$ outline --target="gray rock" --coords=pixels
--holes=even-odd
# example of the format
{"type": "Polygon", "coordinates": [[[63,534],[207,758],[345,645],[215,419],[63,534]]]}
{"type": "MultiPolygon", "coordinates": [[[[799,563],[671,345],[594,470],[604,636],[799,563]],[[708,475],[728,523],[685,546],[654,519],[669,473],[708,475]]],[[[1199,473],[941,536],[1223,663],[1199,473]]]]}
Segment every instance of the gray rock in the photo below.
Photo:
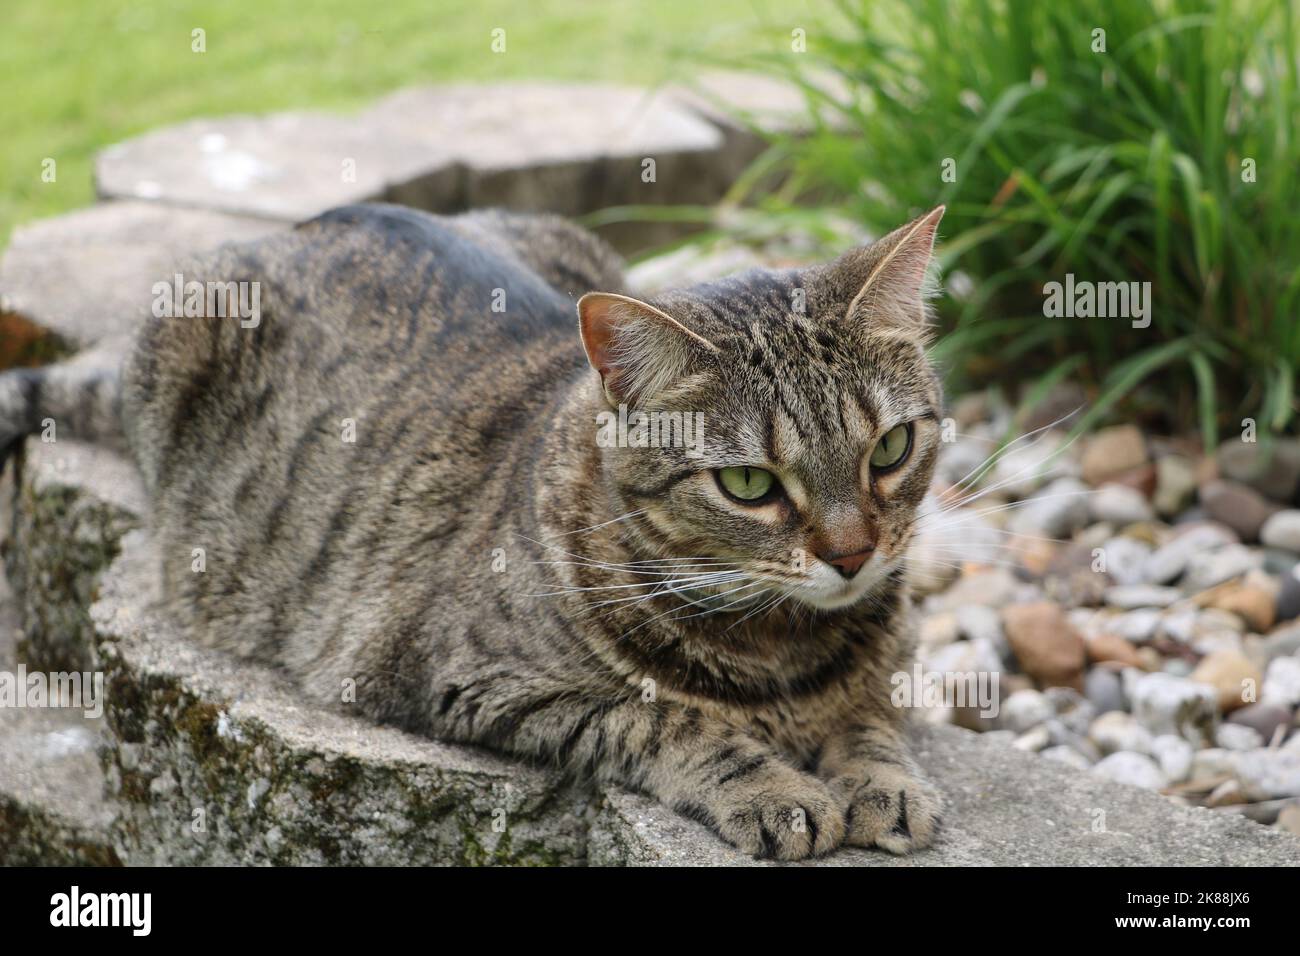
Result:
{"type": "Polygon", "coordinates": [[[1185,781],[1191,773],[1195,751],[1192,745],[1181,737],[1164,733],[1153,738],[1151,744],[1151,754],[1157,762],[1166,778],[1171,784],[1185,781]]]}
{"type": "Polygon", "coordinates": [[[1245,541],[1257,540],[1260,530],[1268,518],[1277,510],[1277,506],[1250,487],[1236,482],[1219,480],[1210,482],[1200,488],[1199,497],[1201,505],[1212,519],[1219,521],[1231,528],[1245,541]]]}
{"type": "Polygon", "coordinates": [[[1187,561],[1185,575],[1180,585],[1189,593],[1202,591],[1262,566],[1263,558],[1258,552],[1241,545],[1228,545],[1216,551],[1191,553],[1187,561]]]}
{"type": "Polygon", "coordinates": [[[1076,749],[1065,745],[1057,745],[1046,748],[1039,753],[1041,757],[1061,763],[1079,770],[1089,770],[1092,765],[1090,761],[1076,749]]]}
{"type": "Polygon", "coordinates": [[[1196,751],[1193,756],[1190,782],[1205,783],[1216,781],[1234,775],[1241,753],[1228,751],[1218,748],[1209,748],[1196,751]]]}
{"type": "Polygon", "coordinates": [[[1041,692],[1031,689],[1025,689],[1014,692],[1003,701],[1000,709],[999,726],[1019,734],[1028,731],[1054,717],[1056,713],[1054,706],[1041,692]]]}
{"type": "Polygon", "coordinates": [[[1124,751],[1146,754],[1151,753],[1153,735],[1130,715],[1121,711],[1110,711],[1096,718],[1089,729],[1089,737],[1098,747],[1104,755],[1124,751]]]}
{"type": "Polygon", "coordinates": [[[1216,456],[1220,472],[1229,479],[1246,484],[1268,498],[1280,502],[1287,502],[1293,499],[1300,484],[1300,441],[1284,438],[1267,443],[1227,440],[1218,448],[1216,456]]]}
{"type": "Polygon", "coordinates": [[[1291,711],[1287,708],[1263,703],[1251,703],[1234,711],[1225,719],[1232,724],[1239,724],[1252,729],[1259,734],[1264,743],[1271,742],[1278,729],[1288,727],[1292,719],[1291,711]]]}
{"type": "Polygon", "coordinates": [[[1024,500],[1020,508],[1012,512],[1007,528],[1015,533],[1038,535],[1055,538],[1067,538],[1087,523],[1089,514],[1087,497],[1091,492],[1087,485],[1075,478],[1065,477],[1055,480],[1033,496],[1024,500]]]}
{"type": "Polygon", "coordinates": [[[1260,693],[1260,702],[1293,710],[1300,705],[1300,657],[1276,657],[1269,662],[1260,693]]]}
{"type": "Polygon", "coordinates": [[[1044,690],[1044,695],[1053,706],[1059,722],[1075,737],[1085,737],[1089,727],[1097,714],[1095,707],[1089,702],[1083,694],[1071,687],[1049,687],[1044,690]]]}
{"type": "Polygon", "coordinates": [[[1145,581],[1146,569],[1152,550],[1149,546],[1142,542],[1132,538],[1120,536],[1108,539],[1102,547],[1105,560],[1105,571],[1117,585],[1130,586],[1140,585],[1145,581]]]}
{"type": "Polygon", "coordinates": [[[1178,588],[1163,587],[1151,585],[1134,584],[1109,587],[1103,594],[1103,599],[1107,605],[1127,610],[1142,608],[1160,608],[1167,607],[1183,597],[1182,592],[1178,588]]]}
{"type": "Polygon", "coordinates": [[[1218,524],[1203,522],[1189,525],[1186,530],[1153,552],[1147,563],[1144,576],[1147,582],[1155,584],[1167,584],[1175,581],[1185,572],[1192,555],[1213,551],[1238,541],[1237,535],[1230,529],[1218,524]]]}
{"type": "Polygon", "coordinates": [[[1290,509],[1279,511],[1270,516],[1261,528],[1260,535],[1261,542],[1270,547],[1283,549],[1289,552],[1300,554],[1300,510],[1290,509]]]}
{"type": "Polygon", "coordinates": [[[1039,752],[1053,743],[1051,730],[1044,724],[1035,727],[1017,736],[1011,745],[1015,749],[1026,752],[1039,752]]]}
{"type": "Polygon", "coordinates": [[[1281,622],[1292,620],[1300,616],[1300,569],[1300,565],[1293,565],[1280,574],[1280,583],[1275,605],[1277,620],[1281,622]]]}
{"type": "Polygon", "coordinates": [[[1262,653],[1266,660],[1293,655],[1300,653],[1300,621],[1277,628],[1265,637],[1262,647],[1262,653]]]}
{"type": "Polygon", "coordinates": [[[1093,667],[1088,670],[1084,680],[1085,695],[1097,712],[1103,714],[1114,711],[1122,711],[1125,707],[1125,700],[1119,676],[1109,669],[1102,667],[1093,667]]]}
{"type": "Polygon", "coordinates": [[[970,641],[982,640],[993,646],[1004,661],[1009,659],[1011,652],[1002,626],[1000,614],[992,608],[979,605],[964,605],[956,609],[956,619],[960,635],[970,641]]]}
{"type": "Polygon", "coordinates": [[[1248,800],[1257,801],[1300,796],[1300,750],[1283,748],[1277,750],[1261,749],[1239,753],[1235,765],[1235,776],[1248,800]]]}
{"type": "Polygon", "coordinates": [[[1232,723],[1222,723],[1215,730],[1215,746],[1228,751],[1244,751],[1256,749],[1263,746],[1266,742],[1260,733],[1252,728],[1244,725],[1232,723]]]}
{"type": "Polygon", "coordinates": [[[1153,608],[1140,608],[1117,616],[1109,622],[1109,630],[1131,642],[1139,644],[1147,642],[1154,637],[1161,622],[1161,612],[1153,608]]]}
{"type": "Polygon", "coordinates": [[[1153,520],[1155,516],[1153,509],[1141,492],[1128,486],[1111,483],[1101,486],[1090,499],[1090,504],[1093,520],[1108,522],[1120,527],[1131,524],[1153,520]]]}
{"type": "Polygon", "coordinates": [[[1149,757],[1142,754],[1122,751],[1110,754],[1091,768],[1092,773],[1115,782],[1150,790],[1159,790],[1167,785],[1167,781],[1159,766],[1149,757]]]}
{"type": "Polygon", "coordinates": [[[1195,638],[1197,631],[1198,612],[1193,608],[1189,608],[1182,610],[1174,610],[1167,613],[1161,618],[1159,630],[1160,634],[1183,644],[1189,644],[1195,638]]]}
{"type": "Polygon", "coordinates": [[[1163,673],[1154,673],[1135,677],[1130,694],[1133,715],[1153,734],[1172,733],[1183,737],[1197,746],[1206,746],[1213,740],[1218,718],[1216,693],[1211,686],[1163,673]]]}

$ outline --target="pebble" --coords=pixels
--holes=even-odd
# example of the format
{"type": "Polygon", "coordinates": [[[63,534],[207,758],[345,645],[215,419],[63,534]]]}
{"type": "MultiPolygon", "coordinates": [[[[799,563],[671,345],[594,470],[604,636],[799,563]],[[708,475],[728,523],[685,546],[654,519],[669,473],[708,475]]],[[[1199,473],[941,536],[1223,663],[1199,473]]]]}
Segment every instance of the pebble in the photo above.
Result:
{"type": "Polygon", "coordinates": [[[992,480],[1014,498],[1025,498],[1050,478],[1060,477],[1070,466],[1070,460],[1057,454],[1065,436],[1055,432],[1048,432],[1041,435],[1038,440],[1004,452],[998,459],[993,470],[992,480]]]}
{"type": "Polygon", "coordinates": [[[1022,501],[1020,507],[1014,510],[1008,523],[1008,529],[1017,534],[1041,535],[1053,538],[1068,538],[1087,524],[1089,515],[1088,496],[1090,489],[1076,478],[1064,477],[1053,481],[1036,494],[1022,501]]]}
{"type": "Polygon", "coordinates": [[[1104,755],[1122,751],[1149,754],[1152,749],[1153,735],[1130,715],[1121,711],[1112,711],[1103,714],[1095,719],[1089,729],[1088,736],[1098,747],[1104,755]]]}
{"type": "Polygon", "coordinates": [[[1191,773],[1195,750],[1189,742],[1175,735],[1164,734],[1156,736],[1152,739],[1150,749],[1152,755],[1171,784],[1185,781],[1191,773]]]}
{"type": "Polygon", "coordinates": [[[1195,636],[1199,613],[1194,609],[1190,609],[1170,611],[1162,617],[1160,625],[1160,634],[1183,644],[1189,644],[1195,636]]]}
{"type": "Polygon", "coordinates": [[[1149,545],[1130,537],[1119,536],[1110,538],[1102,546],[1101,550],[1105,563],[1104,570],[1117,585],[1137,585],[1145,582],[1146,566],[1152,552],[1149,545]]]}
{"type": "Polygon", "coordinates": [[[1164,455],[1156,461],[1157,476],[1153,504],[1160,515],[1167,518],[1180,514],[1192,501],[1197,485],[1195,467],[1189,459],[1178,455],[1164,455]]]}
{"type": "Polygon", "coordinates": [[[1260,541],[1267,546],[1281,549],[1300,555],[1300,510],[1286,509],[1272,514],[1260,529],[1260,541]]]}
{"type": "Polygon", "coordinates": [[[1291,712],[1286,708],[1265,703],[1250,703],[1234,711],[1226,718],[1229,723],[1242,725],[1251,728],[1257,732],[1266,743],[1271,742],[1278,728],[1290,726],[1292,718],[1291,712]]]}
{"type": "Polygon", "coordinates": [[[1000,727],[1021,734],[1047,721],[1056,715],[1056,710],[1051,701],[1042,693],[1036,690],[1028,689],[1014,692],[1001,703],[999,718],[1000,727]]]}
{"type": "Polygon", "coordinates": [[[1202,783],[1234,774],[1241,754],[1216,748],[1194,751],[1189,781],[1193,783],[1202,783]]]}
{"type": "Polygon", "coordinates": [[[1012,650],[1023,671],[1044,686],[1081,686],[1086,659],[1084,638],[1069,624],[1064,612],[1058,605],[1047,601],[1029,604],[1013,605],[1003,608],[1003,625],[1012,650]]]}
{"type": "Polygon", "coordinates": [[[957,625],[961,636],[969,640],[984,640],[996,649],[1004,660],[1010,658],[1010,649],[1002,626],[1000,614],[994,608],[974,604],[957,607],[955,614],[957,625]]]}
{"type": "Polygon", "coordinates": [[[1253,750],[1264,746],[1266,741],[1258,732],[1251,728],[1240,724],[1222,723],[1215,730],[1215,745],[1222,749],[1230,751],[1242,751],[1253,750]]]}
{"type": "Polygon", "coordinates": [[[1237,543],[1238,539],[1234,532],[1223,526],[1208,521],[1185,525],[1186,530],[1156,550],[1148,560],[1145,572],[1146,581],[1155,584],[1167,584],[1177,580],[1184,572],[1193,555],[1213,551],[1230,544],[1237,543]]]}
{"type": "Polygon", "coordinates": [[[1105,757],[1091,768],[1091,772],[1110,780],[1152,790],[1159,790],[1167,785],[1168,781],[1158,765],[1149,757],[1142,754],[1120,751],[1105,757]]]}
{"type": "Polygon", "coordinates": [[[1108,522],[1118,526],[1123,526],[1153,520],[1155,516],[1154,510],[1140,491],[1120,484],[1108,483],[1101,486],[1090,498],[1090,507],[1093,520],[1108,522]]]}
{"type": "Polygon", "coordinates": [[[1275,622],[1277,588],[1269,577],[1261,572],[1250,572],[1242,582],[1228,585],[1216,590],[1209,602],[1212,608],[1234,614],[1244,622],[1252,632],[1261,633],[1267,632],[1275,622]]]}
{"type": "Polygon", "coordinates": [[[1049,729],[1044,725],[1040,725],[1016,737],[1012,744],[1015,749],[1030,752],[1039,752],[1051,744],[1051,737],[1049,729]]]}
{"type": "Polygon", "coordinates": [[[1283,438],[1267,444],[1230,439],[1219,446],[1216,455],[1219,471],[1228,478],[1246,484],[1272,500],[1286,502],[1294,499],[1300,479],[1300,440],[1283,438]]]}
{"type": "Polygon", "coordinates": [[[1206,798],[1206,806],[1211,808],[1229,806],[1240,805],[1248,802],[1243,793],[1241,784],[1236,780],[1226,780],[1217,786],[1206,798]]]}
{"type": "Polygon", "coordinates": [[[1109,622],[1109,630],[1128,641],[1135,644],[1145,643],[1153,638],[1161,621],[1161,612],[1151,608],[1140,608],[1120,615],[1109,622]]]}
{"type": "Polygon", "coordinates": [[[1108,632],[1103,632],[1088,640],[1087,649],[1089,657],[1094,661],[1100,662],[1109,661],[1132,667],[1142,667],[1142,660],[1137,650],[1132,643],[1120,635],[1108,632]]]}
{"type": "Polygon", "coordinates": [[[1275,604],[1275,616],[1278,621],[1290,621],[1300,616],[1300,565],[1296,565],[1280,576],[1280,585],[1275,604]]]}
{"type": "Polygon", "coordinates": [[[1207,745],[1213,740],[1214,730],[1218,720],[1217,695],[1213,687],[1164,673],[1153,673],[1138,676],[1133,679],[1129,694],[1133,716],[1154,734],[1171,733],[1181,736],[1198,746],[1207,745]]]}
{"type": "Polygon", "coordinates": [[[1134,425],[1120,425],[1099,430],[1085,442],[1081,459],[1081,469],[1084,480],[1094,486],[1100,485],[1107,479],[1148,464],[1145,435],[1134,425]]]}
{"type": "Polygon", "coordinates": [[[1269,749],[1265,748],[1236,754],[1235,774],[1245,796],[1251,802],[1300,796],[1300,749],[1269,749]]]}
{"type": "Polygon", "coordinates": [[[1046,748],[1040,752],[1040,756],[1074,767],[1080,770],[1087,770],[1091,768],[1092,764],[1083,754],[1068,745],[1057,745],[1046,748]]]}
{"type": "Polygon", "coordinates": [[[1189,592],[1203,591],[1261,566],[1263,562],[1262,555],[1242,545],[1228,545],[1211,552],[1194,552],[1187,560],[1182,587],[1189,592]]]}
{"type": "Polygon", "coordinates": [[[1126,705],[1119,676],[1107,667],[1092,667],[1084,678],[1084,693],[1097,712],[1104,713],[1124,710],[1126,705]]]}
{"type": "Polygon", "coordinates": [[[1131,584],[1108,587],[1102,597],[1107,605],[1127,610],[1142,608],[1165,608],[1182,598],[1182,592],[1176,588],[1142,584],[1131,584]]]}
{"type": "Polygon", "coordinates": [[[1300,621],[1276,629],[1265,637],[1262,650],[1264,656],[1268,660],[1300,653],[1300,621]]]}
{"type": "Polygon", "coordinates": [[[1048,687],[1043,694],[1054,707],[1057,719],[1074,738],[1085,737],[1092,721],[1097,715],[1096,710],[1080,691],[1069,687],[1048,687]]]}
{"type": "Polygon", "coordinates": [[[1260,702],[1275,705],[1293,710],[1300,706],[1300,657],[1277,657],[1270,661],[1265,673],[1260,694],[1260,702]]]}
{"type": "Polygon", "coordinates": [[[1249,486],[1232,481],[1216,480],[1203,485],[1199,490],[1200,503],[1210,517],[1230,527],[1245,541],[1257,540],[1263,524],[1279,509],[1276,505],[1249,486]]]}
{"type": "Polygon", "coordinates": [[[1214,688],[1219,709],[1226,714],[1249,703],[1263,678],[1258,668],[1242,652],[1231,650],[1218,650],[1204,657],[1190,675],[1191,679],[1214,688]]]}

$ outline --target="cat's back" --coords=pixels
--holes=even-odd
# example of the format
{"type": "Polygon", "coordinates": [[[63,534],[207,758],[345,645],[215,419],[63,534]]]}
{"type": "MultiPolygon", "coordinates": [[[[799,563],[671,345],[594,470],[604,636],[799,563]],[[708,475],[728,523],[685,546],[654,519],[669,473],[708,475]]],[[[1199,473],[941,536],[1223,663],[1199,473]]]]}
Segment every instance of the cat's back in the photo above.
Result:
{"type": "Polygon", "coordinates": [[[618,259],[602,242],[559,219],[486,212],[443,218],[393,206],[367,205],[337,209],[282,235],[221,249],[183,268],[182,283],[205,290],[215,284],[229,306],[197,315],[157,314],[145,323],[123,373],[123,419],[150,496],[166,595],[213,641],[254,656],[273,657],[284,633],[365,612],[355,587],[382,574],[388,588],[410,570],[410,552],[459,531],[458,508],[498,467],[502,444],[516,440],[582,365],[573,300],[591,289],[622,285],[618,259]]]}

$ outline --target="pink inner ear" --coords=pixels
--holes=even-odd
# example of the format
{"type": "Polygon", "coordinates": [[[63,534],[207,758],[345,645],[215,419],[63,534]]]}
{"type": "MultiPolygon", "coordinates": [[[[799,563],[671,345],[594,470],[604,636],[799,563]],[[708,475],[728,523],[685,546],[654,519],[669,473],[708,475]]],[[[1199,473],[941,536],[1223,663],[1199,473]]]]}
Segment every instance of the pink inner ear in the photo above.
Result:
{"type": "Polygon", "coordinates": [[[612,391],[619,371],[612,361],[614,326],[610,315],[614,302],[602,296],[584,296],[579,305],[581,338],[590,364],[600,375],[606,386],[612,391]]]}

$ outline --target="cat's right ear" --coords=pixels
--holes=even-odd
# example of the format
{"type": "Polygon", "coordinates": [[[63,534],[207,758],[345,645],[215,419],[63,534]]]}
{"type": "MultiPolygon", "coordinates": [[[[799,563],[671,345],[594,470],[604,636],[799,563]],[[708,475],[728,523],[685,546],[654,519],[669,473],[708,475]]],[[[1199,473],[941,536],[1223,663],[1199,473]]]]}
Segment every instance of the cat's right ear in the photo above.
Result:
{"type": "Polygon", "coordinates": [[[612,406],[624,403],[635,405],[648,396],[660,393],[691,373],[703,355],[719,352],[717,346],[689,329],[656,307],[631,297],[609,293],[588,293],[577,302],[581,338],[590,365],[600,375],[607,399],[612,406]]]}

